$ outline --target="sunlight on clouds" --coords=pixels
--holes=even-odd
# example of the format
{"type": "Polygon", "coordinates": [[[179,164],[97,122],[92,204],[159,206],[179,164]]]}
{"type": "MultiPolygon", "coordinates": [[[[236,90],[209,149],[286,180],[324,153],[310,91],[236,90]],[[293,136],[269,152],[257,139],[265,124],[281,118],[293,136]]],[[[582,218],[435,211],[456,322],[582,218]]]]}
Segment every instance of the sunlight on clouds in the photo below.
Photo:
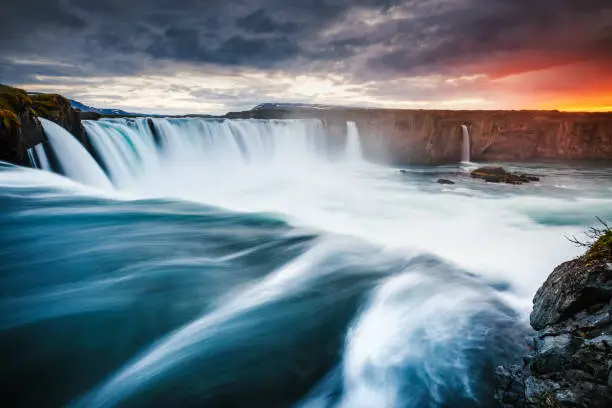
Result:
{"type": "Polygon", "coordinates": [[[31,91],[60,93],[89,105],[104,108],[117,108],[133,112],[167,114],[199,113],[204,114],[223,114],[232,110],[245,110],[263,102],[293,102],[404,109],[495,109],[498,105],[490,96],[473,92],[467,99],[465,90],[486,79],[483,75],[448,77],[440,75],[419,76],[388,80],[353,83],[350,79],[337,74],[313,74],[293,76],[281,71],[263,71],[251,69],[222,69],[211,67],[200,69],[182,66],[162,68],[154,73],[137,76],[91,77],[86,78],[38,76],[40,83],[22,84],[21,86],[31,91]]]}

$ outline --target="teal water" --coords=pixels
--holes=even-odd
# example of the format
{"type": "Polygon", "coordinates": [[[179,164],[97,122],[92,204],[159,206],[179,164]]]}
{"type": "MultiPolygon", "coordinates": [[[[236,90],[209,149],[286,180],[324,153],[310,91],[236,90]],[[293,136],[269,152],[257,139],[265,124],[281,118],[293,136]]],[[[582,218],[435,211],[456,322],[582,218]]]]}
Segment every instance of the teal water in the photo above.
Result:
{"type": "MultiPolygon", "coordinates": [[[[527,319],[533,294],[556,265],[581,253],[565,238],[595,223],[595,216],[612,220],[612,166],[590,163],[505,166],[543,176],[541,182],[522,186],[492,185],[468,178],[469,165],[406,168],[406,172],[357,160],[330,159],[303,144],[275,147],[287,157],[242,161],[185,160],[181,147],[142,159],[140,168],[115,167],[114,190],[84,185],[57,174],[5,165],[0,168],[0,351],[0,390],[15,406],[138,407],[494,407],[491,376],[495,365],[521,358],[529,344],[527,319]],[[458,183],[450,186],[435,184],[437,178],[450,178],[458,183]]],[[[117,151],[107,148],[107,169],[117,151]]]]}

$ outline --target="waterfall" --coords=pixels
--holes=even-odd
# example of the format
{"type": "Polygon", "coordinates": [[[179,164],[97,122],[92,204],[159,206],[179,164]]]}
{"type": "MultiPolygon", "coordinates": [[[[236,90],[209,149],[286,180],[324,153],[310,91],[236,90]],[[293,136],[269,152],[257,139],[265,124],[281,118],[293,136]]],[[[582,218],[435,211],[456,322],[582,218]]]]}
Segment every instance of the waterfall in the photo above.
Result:
{"type": "Polygon", "coordinates": [[[346,153],[346,157],[348,161],[355,162],[362,160],[362,151],[359,131],[355,122],[349,121],[347,124],[347,132],[346,153]]]}
{"type": "Polygon", "coordinates": [[[35,146],[34,147],[34,152],[35,152],[38,163],[38,168],[40,169],[49,171],[51,168],[49,161],[42,143],[40,143],[35,146]]]}
{"type": "Polygon", "coordinates": [[[34,168],[50,171],[51,167],[42,143],[40,143],[31,148],[27,150],[28,157],[31,165],[34,168]]]}
{"type": "Polygon", "coordinates": [[[39,118],[43,126],[46,135],[54,152],[58,159],[60,168],[64,174],[72,179],[87,185],[103,188],[111,188],[113,187],[103,171],[92,156],[87,151],[76,139],[75,137],[63,128],[53,122],[43,118],[39,118]]]}
{"type": "Polygon", "coordinates": [[[28,150],[27,148],[27,153],[29,161],[33,169],[34,168],[38,168],[38,164],[36,160],[35,155],[33,148],[29,148],[28,150]]]}
{"type": "Polygon", "coordinates": [[[325,131],[319,120],[230,120],[187,118],[174,119],[164,118],[133,118],[127,119],[109,119],[83,122],[88,136],[114,185],[120,188],[133,186],[144,177],[154,177],[162,169],[166,170],[179,167],[191,166],[191,174],[203,171],[218,171],[254,164],[286,163],[288,167],[307,165],[325,156],[319,153],[325,148],[325,131]],[[155,131],[154,135],[147,121],[151,122],[155,131]]]}
{"type": "Polygon", "coordinates": [[[470,137],[468,127],[465,125],[461,125],[463,138],[462,146],[462,150],[461,161],[464,162],[470,162],[471,157],[470,154],[471,154],[470,137]]]}

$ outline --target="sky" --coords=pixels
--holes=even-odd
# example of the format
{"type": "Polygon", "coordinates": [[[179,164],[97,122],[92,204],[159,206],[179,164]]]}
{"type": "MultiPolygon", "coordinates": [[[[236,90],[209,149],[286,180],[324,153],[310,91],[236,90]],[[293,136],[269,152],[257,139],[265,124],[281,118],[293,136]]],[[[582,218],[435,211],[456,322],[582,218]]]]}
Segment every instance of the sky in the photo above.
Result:
{"type": "Polygon", "coordinates": [[[219,113],[247,109],[264,102],[292,102],[416,109],[542,109],[612,111],[612,0],[10,0],[2,6],[0,26],[0,82],[33,91],[58,93],[96,107],[114,107],[136,112],[161,113],[219,113]]]}

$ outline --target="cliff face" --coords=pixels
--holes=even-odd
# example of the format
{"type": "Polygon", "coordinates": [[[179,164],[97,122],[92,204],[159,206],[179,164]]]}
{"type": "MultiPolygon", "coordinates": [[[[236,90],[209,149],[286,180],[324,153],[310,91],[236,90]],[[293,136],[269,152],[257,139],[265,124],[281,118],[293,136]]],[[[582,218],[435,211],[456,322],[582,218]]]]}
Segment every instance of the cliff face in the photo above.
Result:
{"type": "Polygon", "coordinates": [[[46,140],[42,127],[35,114],[32,108],[32,101],[28,96],[25,91],[18,89],[0,85],[0,160],[9,162],[20,165],[28,165],[27,153],[27,149],[46,140]]]}
{"type": "Polygon", "coordinates": [[[89,142],[84,135],[84,130],[82,126],[79,112],[74,110],[68,100],[60,95],[48,94],[28,94],[21,89],[0,85],[0,160],[20,165],[29,166],[26,150],[38,144],[48,142],[38,117],[42,117],[50,120],[65,128],[90,150],[89,142]]]}
{"type": "Polygon", "coordinates": [[[533,354],[526,358],[524,366],[500,367],[497,371],[497,396],[505,408],[583,408],[612,407],[612,231],[608,230],[597,242],[585,256],[558,266],[534,297],[534,307],[531,317],[531,325],[536,331],[533,354]]]}
{"type": "MultiPolygon", "coordinates": [[[[467,125],[471,141],[471,160],[481,162],[494,161],[599,160],[612,160],[612,113],[568,113],[549,111],[436,111],[432,110],[320,109],[297,108],[293,109],[267,109],[227,114],[231,118],[318,118],[334,130],[334,134],[338,133],[337,128],[344,127],[347,121],[354,121],[359,128],[366,156],[373,160],[397,164],[420,163],[450,163],[459,161],[461,157],[462,135],[461,125],[467,125]]],[[[336,135],[339,140],[346,136],[344,135],[336,135]]]]}

